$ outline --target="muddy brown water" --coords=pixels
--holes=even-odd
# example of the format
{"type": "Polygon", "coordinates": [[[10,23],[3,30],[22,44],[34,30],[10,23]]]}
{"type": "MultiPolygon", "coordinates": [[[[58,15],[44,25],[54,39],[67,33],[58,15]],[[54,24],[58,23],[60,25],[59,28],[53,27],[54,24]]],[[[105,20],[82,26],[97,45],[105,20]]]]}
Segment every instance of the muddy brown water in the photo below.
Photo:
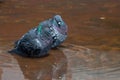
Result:
{"type": "Polygon", "coordinates": [[[120,80],[120,0],[58,0],[3,0],[0,4],[0,80],[120,80]],[[50,50],[48,56],[41,58],[29,58],[18,56],[20,55],[12,54],[8,53],[9,50],[13,48],[15,40],[16,41],[17,40],[25,33],[30,29],[36,26],[42,21],[47,19],[55,15],[60,14],[68,25],[69,30],[68,31],[68,37],[66,41],[59,47],[56,49],[50,50]]]}

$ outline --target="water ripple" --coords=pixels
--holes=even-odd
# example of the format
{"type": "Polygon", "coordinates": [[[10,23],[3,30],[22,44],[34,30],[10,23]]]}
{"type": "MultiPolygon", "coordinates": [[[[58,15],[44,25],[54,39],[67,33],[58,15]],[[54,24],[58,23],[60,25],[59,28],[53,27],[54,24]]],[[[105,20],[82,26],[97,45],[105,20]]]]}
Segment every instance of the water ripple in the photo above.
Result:
{"type": "Polygon", "coordinates": [[[120,59],[117,58],[119,57],[115,57],[118,56],[120,56],[119,53],[116,52],[116,53],[107,52],[103,51],[98,51],[87,48],[82,46],[71,44],[64,44],[64,47],[59,47],[59,49],[63,51],[66,56],[68,60],[68,68],[66,76],[65,75],[66,79],[64,80],[118,80],[120,79],[119,74],[120,76],[120,59]],[[115,56],[113,54],[117,54],[115,56]]]}

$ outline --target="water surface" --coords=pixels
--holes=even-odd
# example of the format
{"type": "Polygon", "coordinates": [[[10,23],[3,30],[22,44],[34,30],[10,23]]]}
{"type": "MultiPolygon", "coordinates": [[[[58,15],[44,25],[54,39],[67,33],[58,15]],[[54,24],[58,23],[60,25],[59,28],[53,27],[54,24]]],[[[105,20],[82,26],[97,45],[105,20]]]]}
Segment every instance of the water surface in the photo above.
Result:
{"type": "Polygon", "coordinates": [[[120,80],[120,44],[120,14],[120,0],[59,0],[61,1],[55,0],[4,0],[0,5],[0,26],[1,24],[0,31],[0,76],[1,80],[120,80]],[[30,29],[36,26],[42,21],[47,19],[55,15],[57,14],[61,15],[69,27],[67,40],[59,47],[55,49],[49,51],[50,55],[43,58],[29,58],[18,56],[20,55],[12,54],[8,53],[9,50],[13,48],[15,40],[16,41],[17,40],[25,33],[30,29]]]}

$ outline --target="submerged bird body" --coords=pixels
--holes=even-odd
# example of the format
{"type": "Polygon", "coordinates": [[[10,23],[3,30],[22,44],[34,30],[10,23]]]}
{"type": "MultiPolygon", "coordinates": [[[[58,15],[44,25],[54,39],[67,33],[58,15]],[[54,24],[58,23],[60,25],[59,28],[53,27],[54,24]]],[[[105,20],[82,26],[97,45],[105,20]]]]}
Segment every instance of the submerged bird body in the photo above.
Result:
{"type": "Polygon", "coordinates": [[[47,55],[49,50],[52,48],[57,47],[59,45],[66,39],[67,35],[67,26],[63,20],[62,20],[61,16],[58,15],[54,16],[54,17],[42,22],[36,27],[32,29],[22,36],[21,39],[16,42],[15,50],[16,50],[27,56],[34,57],[39,57],[47,55]]]}

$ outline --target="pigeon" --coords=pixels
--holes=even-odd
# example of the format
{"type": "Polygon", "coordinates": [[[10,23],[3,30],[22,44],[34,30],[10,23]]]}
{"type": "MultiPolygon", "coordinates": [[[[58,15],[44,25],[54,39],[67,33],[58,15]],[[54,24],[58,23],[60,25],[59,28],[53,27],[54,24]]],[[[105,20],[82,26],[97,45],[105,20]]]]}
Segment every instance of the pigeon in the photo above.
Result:
{"type": "Polygon", "coordinates": [[[60,15],[56,15],[51,18],[42,22],[37,26],[34,28],[30,30],[26,33],[16,42],[15,43],[14,51],[15,51],[21,55],[31,57],[40,57],[48,55],[48,51],[53,48],[55,48],[61,44],[67,37],[67,28],[68,28],[66,24],[63,20],[60,15]]]}

